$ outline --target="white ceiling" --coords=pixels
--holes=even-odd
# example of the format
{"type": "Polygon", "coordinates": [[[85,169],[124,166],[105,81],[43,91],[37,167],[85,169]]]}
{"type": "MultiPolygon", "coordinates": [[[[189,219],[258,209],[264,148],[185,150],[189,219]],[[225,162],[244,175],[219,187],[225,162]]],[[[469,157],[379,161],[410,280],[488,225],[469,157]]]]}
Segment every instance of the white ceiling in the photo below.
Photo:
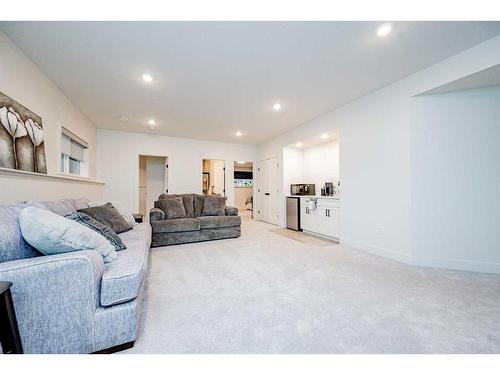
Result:
{"type": "Polygon", "coordinates": [[[383,39],[374,35],[379,22],[2,22],[0,26],[9,36],[72,101],[99,127],[212,140],[247,143],[260,143],[357,98],[481,42],[500,34],[500,22],[396,22],[392,33],[383,39]],[[153,84],[145,85],[141,79],[143,71],[154,75],[153,84]],[[150,132],[147,123],[148,118],[156,119],[157,129],[150,132]],[[281,102],[283,109],[279,113],[272,111],[273,102],[281,102]],[[119,116],[129,117],[127,122],[120,122],[119,116]],[[234,135],[239,129],[244,135],[239,138],[234,135]]]}

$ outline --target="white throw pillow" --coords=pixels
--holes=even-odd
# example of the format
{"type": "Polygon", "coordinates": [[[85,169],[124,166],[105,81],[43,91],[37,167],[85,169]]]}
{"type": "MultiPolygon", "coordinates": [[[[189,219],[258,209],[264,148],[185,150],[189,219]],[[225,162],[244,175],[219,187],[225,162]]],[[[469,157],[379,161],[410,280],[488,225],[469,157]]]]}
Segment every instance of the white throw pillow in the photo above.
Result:
{"type": "Polygon", "coordinates": [[[49,211],[35,207],[30,206],[23,209],[19,215],[19,224],[23,238],[32,246],[45,255],[50,255],[83,250],[94,250],[99,252],[103,257],[106,264],[119,257],[113,245],[101,235],[85,226],[49,211]]]}
{"type": "MultiPolygon", "coordinates": [[[[136,224],[135,220],[132,214],[121,202],[117,201],[109,201],[116,209],[125,220],[127,223],[133,226],[136,224]]],[[[109,202],[89,202],[88,205],[90,207],[100,206],[104,205],[109,202]]]]}

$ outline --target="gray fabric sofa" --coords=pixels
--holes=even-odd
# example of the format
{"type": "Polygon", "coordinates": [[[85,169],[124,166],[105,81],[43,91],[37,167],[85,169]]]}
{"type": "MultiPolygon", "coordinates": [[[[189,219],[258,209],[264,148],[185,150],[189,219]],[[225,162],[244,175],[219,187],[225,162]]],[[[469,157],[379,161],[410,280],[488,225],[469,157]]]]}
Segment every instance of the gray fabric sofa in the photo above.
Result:
{"type": "Polygon", "coordinates": [[[21,235],[18,222],[18,214],[29,204],[63,215],[87,206],[88,201],[84,199],[65,199],[57,201],[35,202],[0,205],[0,280],[13,281],[12,294],[23,347],[25,353],[89,353],[101,351],[117,351],[132,346],[137,336],[141,311],[151,238],[151,229],[149,223],[139,224],[131,230],[119,235],[127,248],[118,252],[118,259],[105,265],[101,255],[95,251],[81,251],[56,255],[44,256],[25,242],[21,235]]]}
{"type": "Polygon", "coordinates": [[[226,206],[225,212],[225,216],[202,216],[204,200],[205,196],[197,194],[162,194],[158,200],[167,199],[170,197],[183,197],[183,202],[188,217],[184,218],[165,220],[165,213],[159,208],[158,201],[155,202],[155,207],[150,212],[150,222],[152,229],[152,247],[164,246],[220,239],[235,238],[241,236],[241,218],[238,214],[237,208],[226,206]],[[193,202],[193,207],[185,207],[188,201],[193,202]],[[192,196],[193,199],[184,199],[187,196],[192,196]]]}

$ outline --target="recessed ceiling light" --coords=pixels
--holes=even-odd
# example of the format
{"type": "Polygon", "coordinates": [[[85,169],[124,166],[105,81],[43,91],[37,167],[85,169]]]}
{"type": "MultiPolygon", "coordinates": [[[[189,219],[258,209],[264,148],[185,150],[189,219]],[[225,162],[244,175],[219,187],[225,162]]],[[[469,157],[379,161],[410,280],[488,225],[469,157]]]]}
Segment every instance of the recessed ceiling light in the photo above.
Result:
{"type": "Polygon", "coordinates": [[[242,137],[242,132],[241,131],[237,131],[236,134],[236,136],[240,137],[241,135],[242,137]]]}
{"type": "Polygon", "coordinates": [[[297,142],[296,145],[296,147],[301,147],[302,145],[302,143],[301,142],[297,142]]]}
{"type": "Polygon", "coordinates": [[[149,83],[153,81],[153,79],[152,75],[148,74],[149,73],[144,73],[143,75],[142,73],[142,78],[144,82],[149,83]]]}
{"type": "Polygon", "coordinates": [[[247,162],[241,161],[237,161],[237,164],[244,164],[247,162]]]}
{"type": "Polygon", "coordinates": [[[126,116],[121,116],[120,115],[119,120],[123,122],[126,122],[130,119],[126,116]]]}
{"type": "Polygon", "coordinates": [[[281,109],[281,105],[280,103],[276,103],[273,105],[273,109],[276,111],[280,111],[281,109]]]}
{"type": "Polygon", "coordinates": [[[390,23],[385,23],[378,27],[376,32],[377,36],[382,37],[389,35],[392,30],[392,24],[390,23]]]}
{"type": "Polygon", "coordinates": [[[328,138],[328,134],[327,133],[323,133],[321,136],[321,139],[327,139],[328,138]]]}
{"type": "Polygon", "coordinates": [[[153,126],[156,125],[156,121],[154,119],[150,119],[149,121],[148,119],[148,124],[153,126]]]}

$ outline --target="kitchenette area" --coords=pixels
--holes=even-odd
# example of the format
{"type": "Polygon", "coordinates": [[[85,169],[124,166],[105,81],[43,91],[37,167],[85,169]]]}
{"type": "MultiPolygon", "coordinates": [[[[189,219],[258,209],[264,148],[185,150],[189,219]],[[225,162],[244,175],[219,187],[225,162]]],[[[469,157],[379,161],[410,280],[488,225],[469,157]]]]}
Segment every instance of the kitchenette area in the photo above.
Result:
{"type": "Polygon", "coordinates": [[[317,139],[310,139],[306,141],[301,141],[284,148],[283,159],[285,199],[286,219],[286,227],[290,230],[300,231],[324,238],[339,241],[341,230],[341,196],[339,162],[339,144],[338,135],[321,134],[317,139]]]}

